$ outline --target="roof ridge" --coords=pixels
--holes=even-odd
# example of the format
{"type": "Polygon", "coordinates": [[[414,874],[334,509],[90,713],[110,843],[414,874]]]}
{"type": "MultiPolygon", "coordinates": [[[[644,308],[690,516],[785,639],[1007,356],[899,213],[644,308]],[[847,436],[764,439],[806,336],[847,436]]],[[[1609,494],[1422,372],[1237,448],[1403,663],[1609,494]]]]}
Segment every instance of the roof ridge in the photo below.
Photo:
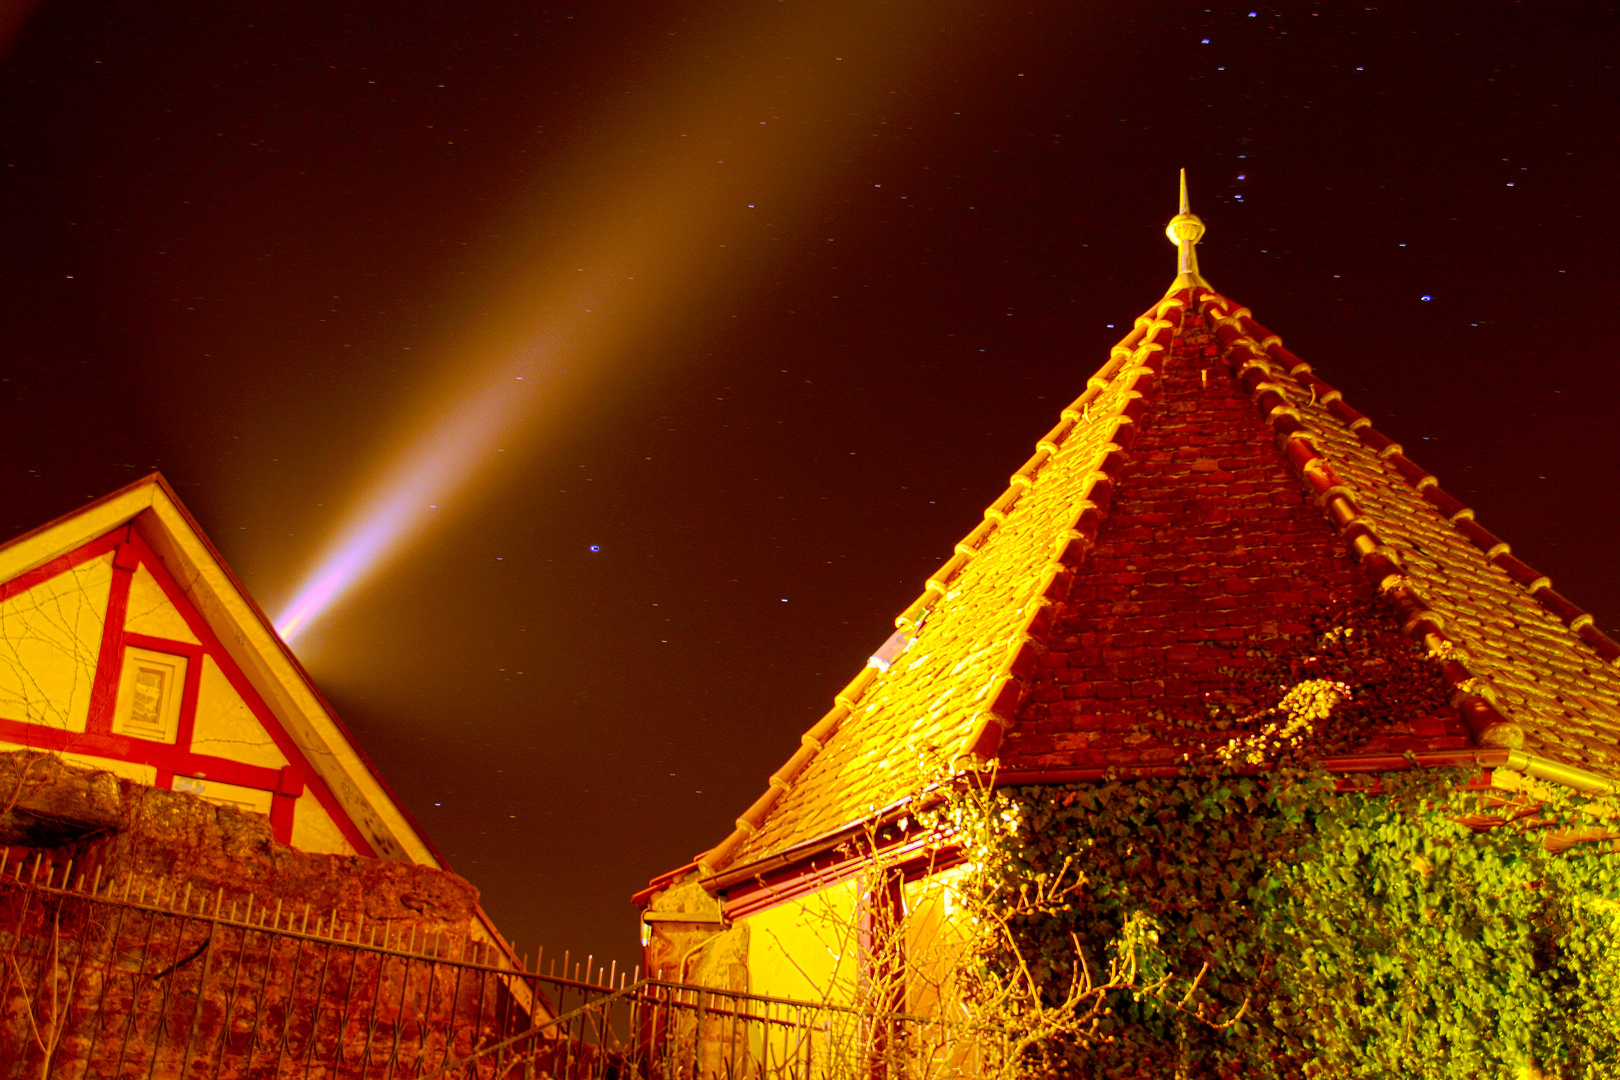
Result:
{"type": "Polygon", "coordinates": [[[1525,741],[1523,728],[1508,712],[1489,677],[1470,670],[1468,649],[1447,633],[1444,616],[1433,608],[1405,572],[1399,552],[1380,538],[1355,501],[1355,494],[1316,445],[1300,411],[1273,380],[1282,375],[1311,395],[1310,404],[1324,410],[1395,471],[1466,539],[1603,660],[1620,668],[1620,645],[1595,627],[1593,617],[1551,589],[1550,579],[1511,554],[1509,545],[1474,522],[1474,512],[1441,488],[1438,479],[1407,457],[1400,445],[1376,430],[1369,418],[1345,403],[1341,392],[1315,375],[1308,364],[1283,347],[1281,338],[1254,319],[1251,312],[1211,289],[1197,296],[1196,303],[1209,306],[1215,338],[1266,420],[1284,445],[1284,452],[1378,589],[1389,596],[1403,616],[1402,629],[1440,661],[1442,673],[1453,688],[1452,705],[1462,712],[1477,745],[1517,749],[1525,741]]]}
{"type": "Polygon", "coordinates": [[[1038,578],[1020,629],[1014,634],[1005,660],[980,698],[986,701],[952,766],[977,767],[992,758],[1010,719],[1022,686],[1041,647],[1035,639],[1054,600],[1050,595],[1057,577],[1077,563],[1091,544],[1103,519],[1124,446],[1118,440],[1131,441],[1128,428],[1143,412],[1142,400],[1168,354],[1168,343],[1157,340],[1168,329],[1180,333],[1181,320],[1171,322],[1163,317],[1172,309],[1186,310],[1190,288],[1166,296],[1134,321],[1132,330],[1110,350],[1110,358],[1088,381],[1084,392],[1061,411],[1059,422],[1038,441],[1035,452],[1010,478],[1008,488],[984,511],[984,520],[955,545],[953,556],[928,578],[923,593],[895,619],[897,629],[855,678],[835,695],[833,707],[802,736],[799,750],[769,778],[767,790],[735,821],[732,833],[695,860],[701,872],[710,876],[728,864],[797,777],[819,753],[877,676],[889,666],[883,654],[895,646],[895,655],[911,642],[950,582],[970,562],[1077,425],[1090,419],[1090,404],[1121,376],[1135,372],[1122,398],[1111,439],[1099,449],[1072,523],[1053,539],[1053,555],[1038,578]],[[1148,362],[1158,356],[1159,368],[1148,362]]]}
{"type": "MultiPolygon", "coordinates": [[[[1004,581],[996,602],[1002,613],[948,674],[957,684],[933,700],[955,716],[936,742],[916,744],[923,756],[876,765],[876,769],[979,771],[996,758],[1048,642],[1055,612],[1107,519],[1122,464],[1161,382],[1172,344],[1184,331],[1189,308],[1204,323],[1217,353],[1274,435],[1279,449],[1356,563],[1397,609],[1401,629],[1434,659],[1474,746],[1521,750],[1528,731],[1568,747],[1588,709],[1614,713],[1614,688],[1604,675],[1602,692],[1578,677],[1590,654],[1620,670],[1620,646],[1595,627],[1592,617],[1552,590],[1549,581],[1473,520],[1473,514],[1288,349],[1246,309],[1202,283],[1170,294],[1140,317],[998,497],[896,621],[897,630],[846,686],[726,837],[696,859],[698,871],[709,878],[761,843],[768,851],[781,840],[772,831],[773,811],[790,792],[805,791],[807,769],[836,778],[846,766],[839,731],[871,713],[881,722],[893,694],[911,694],[907,678],[884,675],[921,634],[926,650],[903,671],[942,656],[922,627],[937,609],[946,647],[962,624],[953,584],[1001,532],[1012,511],[1037,514],[1015,530],[1022,553],[1015,589],[1004,581]],[[1537,603],[1510,603],[1512,634],[1544,665],[1576,672],[1555,690],[1568,722],[1537,717],[1543,696],[1530,696],[1497,638],[1479,633],[1476,611],[1458,604],[1458,590],[1481,589],[1506,600],[1517,584],[1537,603]],[[1062,479],[1060,502],[1042,501],[1036,481],[1051,469],[1062,479]],[[965,692],[945,707],[939,704],[957,688],[965,692]]],[[[860,813],[847,804],[837,814],[860,813]]]]}

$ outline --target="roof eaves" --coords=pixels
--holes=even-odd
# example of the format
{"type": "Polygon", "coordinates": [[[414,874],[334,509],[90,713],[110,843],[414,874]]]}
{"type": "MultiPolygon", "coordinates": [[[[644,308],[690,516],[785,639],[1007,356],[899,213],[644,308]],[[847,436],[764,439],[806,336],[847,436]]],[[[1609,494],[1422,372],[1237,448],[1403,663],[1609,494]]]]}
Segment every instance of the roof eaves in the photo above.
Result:
{"type": "Polygon", "coordinates": [[[839,825],[775,851],[762,853],[742,864],[724,867],[723,871],[703,878],[702,887],[711,894],[719,894],[741,883],[756,880],[775,871],[801,864],[819,855],[855,844],[864,844],[885,826],[915,812],[919,812],[937,804],[943,797],[936,788],[907,795],[858,819],[839,825]]]}
{"type": "MultiPolygon", "coordinates": [[[[1116,416],[1100,417],[1094,422],[1114,424],[1113,438],[1101,449],[1071,526],[1053,539],[1053,555],[1044,569],[1004,661],[985,696],[988,701],[957,756],[957,767],[976,768],[993,759],[1039,651],[1057,576],[1078,563],[1090,547],[1105,515],[1114,474],[1123,462],[1122,450],[1131,439],[1130,428],[1143,412],[1143,398],[1162,369],[1169,343],[1180,324],[1165,317],[1170,311],[1183,310],[1190,300],[1190,289],[1167,296],[1134,322],[1132,330],[1110,351],[1110,359],[1089,381],[1083,394],[1062,411],[1059,422],[1037,442],[1036,452],[1012,475],[1006,491],[985,510],[984,520],[957,545],[951,558],[927,580],[924,592],[894,620],[900,632],[914,634],[957,574],[971,561],[1063,442],[1082,423],[1092,423],[1090,405],[1123,374],[1133,379],[1116,416]]],[[[836,695],[834,706],[802,736],[800,749],[770,777],[768,789],[736,820],[733,832],[697,860],[700,872],[710,877],[725,868],[760,828],[768,814],[853,709],[880,671],[870,664],[836,695]]]]}
{"type": "MultiPolygon", "coordinates": [[[[1343,775],[1396,772],[1420,769],[1460,768],[1503,769],[1537,779],[1556,783],[1587,794],[1603,796],[1620,793],[1620,781],[1524,751],[1504,748],[1477,748],[1457,750],[1410,751],[1403,753],[1354,754],[1324,758],[1314,763],[1330,774],[1343,775]]],[[[1130,767],[1104,766],[1046,770],[1038,769],[1000,771],[995,776],[996,787],[1012,787],[1180,777],[1187,772],[1186,766],[1174,764],[1130,767]]],[[[1263,762],[1236,770],[1243,775],[1262,775],[1275,769],[1275,763],[1263,762]]]]}

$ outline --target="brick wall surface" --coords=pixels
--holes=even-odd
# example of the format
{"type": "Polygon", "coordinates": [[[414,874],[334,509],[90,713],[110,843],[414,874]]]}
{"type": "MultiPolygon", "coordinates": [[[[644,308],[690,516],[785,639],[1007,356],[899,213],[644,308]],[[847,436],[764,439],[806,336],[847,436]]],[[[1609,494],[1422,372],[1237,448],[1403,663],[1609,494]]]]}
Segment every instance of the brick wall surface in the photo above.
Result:
{"type": "MultiPolygon", "coordinates": [[[[1002,769],[1073,768],[1167,764],[1195,748],[1204,697],[1231,677],[1221,672],[1261,664],[1253,654],[1255,643],[1278,645],[1305,632],[1309,609],[1368,592],[1366,581],[1276,445],[1272,434],[1224,361],[1199,315],[1189,312],[1146,411],[1095,546],[1077,571],[1000,755],[1002,769]]],[[[1405,719],[1373,733],[1367,752],[1469,746],[1464,724],[1455,715],[1405,719]]]]}

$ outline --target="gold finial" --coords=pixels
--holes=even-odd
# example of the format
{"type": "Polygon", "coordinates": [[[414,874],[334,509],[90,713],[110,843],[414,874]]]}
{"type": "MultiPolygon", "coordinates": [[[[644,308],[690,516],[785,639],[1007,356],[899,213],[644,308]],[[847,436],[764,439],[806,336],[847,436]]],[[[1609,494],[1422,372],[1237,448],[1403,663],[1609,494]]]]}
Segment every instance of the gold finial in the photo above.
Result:
{"type": "Polygon", "coordinates": [[[1180,171],[1180,211],[1166,227],[1166,236],[1179,248],[1178,275],[1169,292],[1173,293],[1196,285],[1206,288],[1212,288],[1199,273],[1195,247],[1205,232],[1205,227],[1200,218],[1190,212],[1185,169],[1180,171]]]}

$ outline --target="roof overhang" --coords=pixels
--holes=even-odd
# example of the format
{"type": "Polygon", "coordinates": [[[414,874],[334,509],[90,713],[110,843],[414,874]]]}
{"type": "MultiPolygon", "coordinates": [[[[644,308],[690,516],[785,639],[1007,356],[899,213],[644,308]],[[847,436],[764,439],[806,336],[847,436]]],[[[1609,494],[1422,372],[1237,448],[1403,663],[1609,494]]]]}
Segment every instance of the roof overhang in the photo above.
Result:
{"type": "MultiPolygon", "coordinates": [[[[794,846],[712,876],[700,882],[707,893],[725,898],[725,918],[738,919],[845,879],[878,858],[890,863],[910,879],[960,864],[962,855],[948,836],[936,830],[895,829],[898,824],[943,800],[944,794],[935,788],[914,799],[903,799],[875,815],[845,825],[794,846]]],[[[1322,759],[1318,764],[1324,771],[1341,777],[1445,768],[1474,768],[1486,774],[1485,787],[1517,787],[1499,782],[1493,773],[1500,770],[1560,785],[1588,795],[1620,795],[1620,781],[1519,750],[1483,748],[1449,751],[1415,751],[1402,754],[1347,755],[1322,759]]],[[[993,776],[997,788],[1178,777],[1187,771],[1184,766],[1168,765],[1131,768],[1002,771],[993,776]]],[[[699,866],[694,862],[656,878],[631,899],[644,908],[654,894],[699,866]]],[[[1238,770],[1241,775],[1263,776],[1274,767],[1261,765],[1238,770]]]]}

